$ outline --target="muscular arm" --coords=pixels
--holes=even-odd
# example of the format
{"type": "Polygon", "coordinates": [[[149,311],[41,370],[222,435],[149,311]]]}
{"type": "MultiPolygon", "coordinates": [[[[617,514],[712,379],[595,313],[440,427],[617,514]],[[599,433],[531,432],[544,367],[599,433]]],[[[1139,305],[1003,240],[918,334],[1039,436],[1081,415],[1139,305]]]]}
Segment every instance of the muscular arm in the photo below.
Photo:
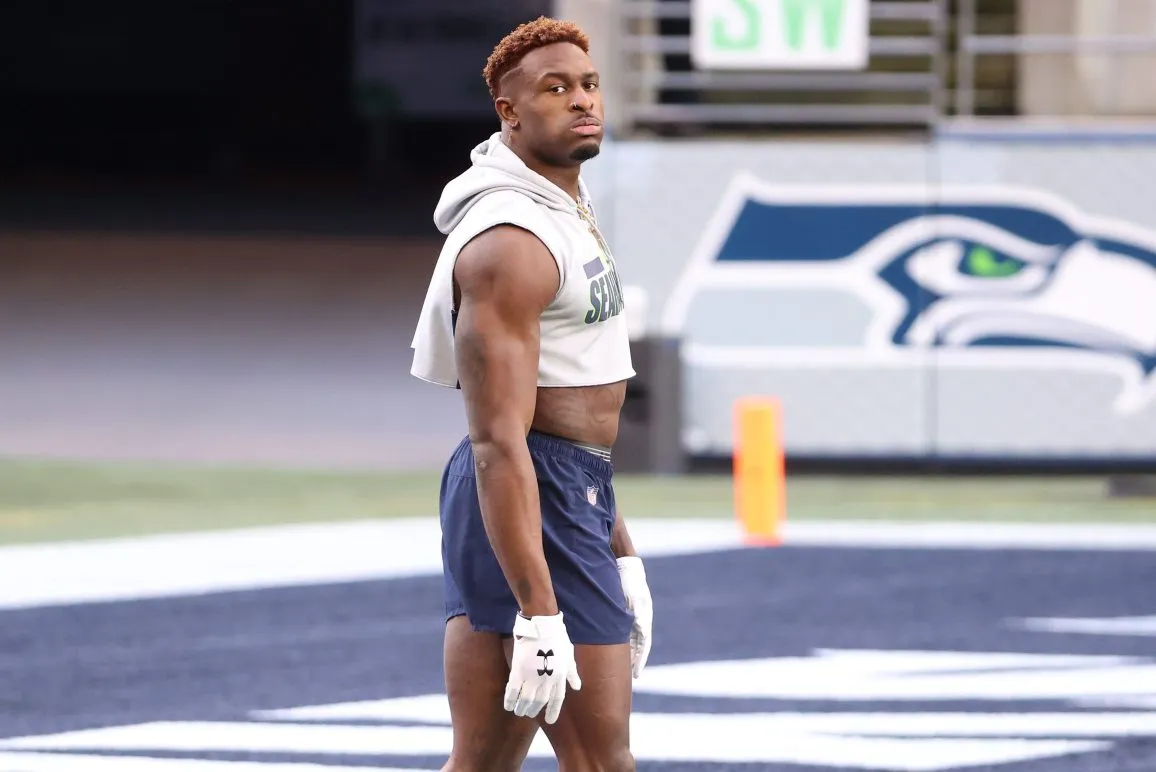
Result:
{"type": "Polygon", "coordinates": [[[616,517],[611,536],[611,549],[616,558],[631,556],[636,556],[637,554],[624,522],[621,511],[616,511],[616,517]]]}
{"type": "Polygon", "coordinates": [[[499,226],[478,236],[461,251],[455,267],[455,279],[460,297],[455,334],[455,348],[459,379],[464,398],[475,464],[481,511],[486,533],[506,579],[525,616],[557,614],[558,608],[542,546],[541,515],[536,476],[526,440],[535,411],[539,354],[539,315],[558,290],[558,273],[553,258],[540,241],[526,231],[510,226],[499,226]]]}

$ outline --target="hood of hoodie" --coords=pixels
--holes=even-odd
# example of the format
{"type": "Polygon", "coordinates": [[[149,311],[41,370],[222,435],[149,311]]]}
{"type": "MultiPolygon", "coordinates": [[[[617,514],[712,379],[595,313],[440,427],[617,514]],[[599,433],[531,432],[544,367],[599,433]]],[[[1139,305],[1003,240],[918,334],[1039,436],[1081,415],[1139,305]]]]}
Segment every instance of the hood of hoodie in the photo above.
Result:
{"type": "MultiPolygon", "coordinates": [[[[508,190],[520,192],[538,203],[562,212],[576,213],[576,203],[568,194],[556,185],[527,167],[521,159],[502,141],[500,133],[495,133],[470,151],[471,167],[446,185],[435,209],[434,222],[441,233],[448,234],[461,220],[475,203],[487,194],[508,190]]],[[[588,195],[584,183],[579,180],[580,195],[585,205],[588,195]]]]}

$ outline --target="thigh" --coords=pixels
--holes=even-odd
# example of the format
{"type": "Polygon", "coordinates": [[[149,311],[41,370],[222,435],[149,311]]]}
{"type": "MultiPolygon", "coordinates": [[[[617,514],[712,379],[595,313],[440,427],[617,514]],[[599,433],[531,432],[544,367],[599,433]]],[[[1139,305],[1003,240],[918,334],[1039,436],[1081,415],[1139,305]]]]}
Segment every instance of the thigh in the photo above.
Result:
{"type": "Polygon", "coordinates": [[[470,468],[472,456],[466,448],[443,477],[440,502],[441,544],[444,577],[446,614],[450,617],[465,612],[474,631],[510,634],[518,607],[489,541],[480,507],[476,480],[470,468]]]}
{"type": "MultiPolygon", "coordinates": [[[[582,689],[568,691],[556,724],[546,724],[541,715],[537,718],[553,749],[559,763],[559,772],[630,772],[635,769],[630,747],[629,723],[632,706],[632,672],[628,645],[575,645],[575,652],[582,689]]],[[[512,642],[506,642],[507,657],[512,651],[512,642]]]]}
{"type": "MultiPolygon", "coordinates": [[[[543,454],[538,460],[543,546],[559,608],[564,612],[567,630],[575,645],[611,645],[627,643],[634,617],[627,605],[611,542],[614,514],[609,508],[613,502],[613,494],[607,477],[594,474],[580,463],[543,454]]],[[[574,452],[589,455],[588,465],[595,463],[596,458],[575,448],[574,452]]]]}
{"type": "Polygon", "coordinates": [[[503,697],[509,671],[502,639],[498,634],[473,631],[465,616],[457,616],[447,622],[444,653],[446,687],[453,727],[453,747],[450,760],[444,770],[455,772],[517,772],[521,767],[538,727],[536,720],[515,716],[503,708],[503,697]]]}

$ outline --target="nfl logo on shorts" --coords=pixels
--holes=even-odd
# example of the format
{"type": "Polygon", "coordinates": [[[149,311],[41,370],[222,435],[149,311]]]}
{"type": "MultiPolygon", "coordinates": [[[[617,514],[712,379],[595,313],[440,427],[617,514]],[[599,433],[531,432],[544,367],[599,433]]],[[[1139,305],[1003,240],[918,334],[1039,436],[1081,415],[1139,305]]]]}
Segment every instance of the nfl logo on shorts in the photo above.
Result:
{"type": "Polygon", "coordinates": [[[586,498],[590,504],[596,506],[597,504],[598,489],[594,486],[587,486],[586,491],[586,498]]]}

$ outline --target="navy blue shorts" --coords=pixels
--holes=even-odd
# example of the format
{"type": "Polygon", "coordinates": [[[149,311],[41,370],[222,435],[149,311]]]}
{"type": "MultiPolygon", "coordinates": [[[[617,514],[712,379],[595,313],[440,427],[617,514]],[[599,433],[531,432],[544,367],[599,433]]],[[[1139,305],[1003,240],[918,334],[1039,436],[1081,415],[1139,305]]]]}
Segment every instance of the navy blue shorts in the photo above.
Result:
{"type": "MultiPolygon", "coordinates": [[[[568,634],[574,644],[618,644],[628,642],[633,616],[626,604],[610,540],[616,513],[611,463],[559,438],[531,431],[527,439],[538,482],[542,519],[543,546],[559,608],[563,613],[568,634]]],[[[490,545],[481,516],[471,443],[467,436],[457,447],[444,470],[440,495],[440,512],[446,619],[465,614],[474,630],[510,635],[519,608],[490,545]]]]}

